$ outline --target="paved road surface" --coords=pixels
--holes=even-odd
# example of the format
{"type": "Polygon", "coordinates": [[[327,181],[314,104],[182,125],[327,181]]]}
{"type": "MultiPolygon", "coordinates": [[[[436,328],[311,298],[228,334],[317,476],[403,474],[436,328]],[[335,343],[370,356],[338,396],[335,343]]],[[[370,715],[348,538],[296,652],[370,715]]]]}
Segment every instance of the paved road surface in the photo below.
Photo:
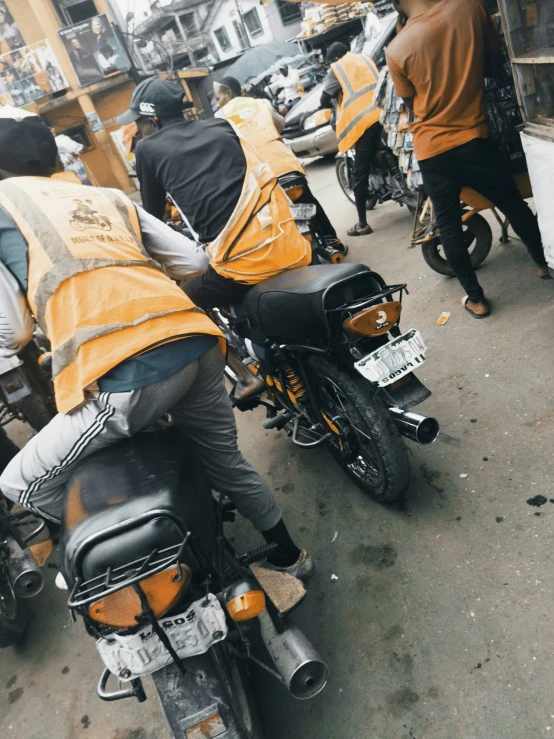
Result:
{"type": "MultiPolygon", "coordinates": [[[[442,439],[431,448],[410,447],[414,481],[403,508],[382,508],[357,490],[323,451],[298,451],[283,434],[264,432],[259,412],[239,418],[241,442],[251,461],[273,484],[291,525],[317,560],[318,570],[297,618],[330,663],[331,679],[323,694],[310,703],[293,702],[278,684],[256,675],[269,739],[527,739],[554,736],[552,539],[553,503],[534,508],[525,501],[539,494],[554,499],[552,440],[554,428],[552,374],[554,283],[538,280],[522,246],[515,239],[505,248],[496,243],[480,275],[495,312],[487,321],[473,321],[460,307],[461,290],[457,282],[433,274],[417,250],[406,249],[411,220],[405,209],[389,203],[371,214],[374,235],[351,240],[351,259],[366,262],[392,282],[408,281],[410,290],[403,313],[403,328],[418,327],[427,339],[430,359],[420,375],[434,393],[421,409],[441,419],[442,439]],[[444,328],[435,323],[445,309],[453,314],[444,328]]],[[[34,618],[25,644],[0,654],[0,736],[6,739],[168,739],[150,684],[148,703],[102,704],[94,695],[101,664],[81,624],[73,625],[64,609],[64,595],[54,589],[50,570],[48,587],[31,605],[34,618]]],[[[308,170],[316,192],[342,233],[356,220],[354,210],[337,187],[332,162],[314,162],[308,170]]],[[[235,535],[246,546],[259,540],[242,524],[235,535]]]]}

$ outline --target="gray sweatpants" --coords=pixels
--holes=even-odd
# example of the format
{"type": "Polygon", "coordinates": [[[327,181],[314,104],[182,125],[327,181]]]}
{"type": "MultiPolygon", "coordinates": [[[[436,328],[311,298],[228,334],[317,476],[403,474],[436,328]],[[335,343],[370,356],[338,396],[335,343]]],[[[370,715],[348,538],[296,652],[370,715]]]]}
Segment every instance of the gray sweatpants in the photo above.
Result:
{"type": "Polygon", "coordinates": [[[148,427],[166,412],[170,412],[176,426],[194,443],[206,469],[213,488],[233,500],[239,512],[262,532],[278,524],[282,514],[270,488],[244,458],[239,450],[234,414],[224,383],[224,357],[218,346],[169,378],[133,391],[118,393],[101,392],[78,411],[69,415],[58,414],[44,429],[34,436],[8,465],[0,478],[0,488],[7,497],[57,523],[62,517],[66,481],[79,461],[97,451],[148,427]]]}

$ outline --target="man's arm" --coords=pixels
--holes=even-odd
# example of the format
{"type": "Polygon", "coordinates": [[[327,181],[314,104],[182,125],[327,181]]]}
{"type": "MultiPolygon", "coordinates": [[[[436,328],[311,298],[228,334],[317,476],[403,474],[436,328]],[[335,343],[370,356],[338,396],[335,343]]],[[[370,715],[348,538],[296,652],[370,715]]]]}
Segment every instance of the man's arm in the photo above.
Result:
{"type": "Polygon", "coordinates": [[[502,42],[493,19],[482,2],[482,8],[484,27],[485,53],[485,77],[489,77],[499,79],[503,79],[504,70],[503,65],[502,42]]]}
{"type": "Polygon", "coordinates": [[[342,89],[332,69],[329,69],[323,84],[323,89],[320,101],[321,107],[332,107],[332,101],[338,97],[342,89]]]}
{"type": "Polygon", "coordinates": [[[143,145],[144,142],[140,141],[136,147],[135,158],[135,163],[137,175],[140,185],[141,198],[144,210],[158,219],[162,219],[165,211],[166,201],[166,192],[149,166],[143,145]]]}
{"type": "Polygon", "coordinates": [[[32,338],[35,327],[35,321],[30,311],[25,297],[17,281],[10,271],[0,261],[0,357],[10,357],[17,353],[27,345],[32,338]]]}
{"type": "Polygon", "coordinates": [[[166,225],[139,206],[136,206],[143,238],[143,244],[150,256],[164,266],[167,272],[172,279],[179,281],[197,276],[206,272],[209,264],[207,256],[204,250],[200,245],[166,225]]]}

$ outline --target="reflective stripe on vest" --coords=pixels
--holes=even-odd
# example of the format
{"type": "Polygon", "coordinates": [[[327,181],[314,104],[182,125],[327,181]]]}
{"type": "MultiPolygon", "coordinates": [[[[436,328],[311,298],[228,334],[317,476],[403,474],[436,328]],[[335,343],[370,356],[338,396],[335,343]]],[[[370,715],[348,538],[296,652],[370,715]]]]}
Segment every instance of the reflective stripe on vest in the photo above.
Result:
{"type": "Polygon", "coordinates": [[[354,145],[367,129],[380,120],[380,110],[373,103],[375,90],[379,76],[378,69],[372,60],[364,55],[348,53],[343,57],[331,65],[342,90],[338,111],[337,130],[338,147],[340,152],[344,153],[354,145]]]}
{"type": "Polygon", "coordinates": [[[221,110],[222,115],[237,128],[241,135],[257,152],[261,160],[268,164],[277,177],[294,171],[305,173],[301,163],[283,142],[274,124],[271,112],[265,101],[253,98],[237,97],[228,102],[221,110]]]}
{"type": "Polygon", "coordinates": [[[254,284],[288,269],[305,266],[311,263],[311,247],[299,232],[290,210],[290,201],[278,185],[276,177],[267,164],[261,162],[255,151],[238,133],[246,160],[246,173],[240,198],[229,221],[221,233],[206,248],[210,263],[214,270],[223,276],[245,284],[254,284]]]}
{"type": "Polygon", "coordinates": [[[224,348],[224,341],[218,328],[164,273],[160,266],[149,257],[142,243],[138,218],[134,204],[120,192],[38,177],[24,177],[0,182],[0,204],[12,217],[28,244],[28,278],[27,301],[38,323],[51,342],[56,403],[60,412],[67,413],[81,405],[86,397],[85,390],[116,365],[155,346],[187,336],[206,334],[218,336],[224,348]]]}

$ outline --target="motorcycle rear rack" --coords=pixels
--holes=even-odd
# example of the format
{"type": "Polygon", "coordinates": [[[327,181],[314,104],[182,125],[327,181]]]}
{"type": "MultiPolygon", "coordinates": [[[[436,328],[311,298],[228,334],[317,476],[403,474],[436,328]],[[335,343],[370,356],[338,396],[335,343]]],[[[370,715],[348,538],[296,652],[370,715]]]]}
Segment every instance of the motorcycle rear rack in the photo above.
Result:
{"type": "Polygon", "coordinates": [[[76,578],[68,600],[68,606],[71,610],[82,608],[109,595],[173,566],[177,567],[179,571],[178,579],[183,577],[180,560],[185,547],[189,542],[192,533],[187,532],[181,543],[161,550],[155,549],[147,556],[113,569],[108,567],[104,574],[87,580],[76,578]]]}
{"type": "Polygon", "coordinates": [[[353,304],[345,304],[335,308],[325,309],[325,313],[329,314],[336,313],[342,313],[346,311],[350,313],[359,311],[365,307],[380,302],[384,299],[390,300],[395,292],[399,292],[399,299],[401,303],[403,293],[409,294],[406,284],[395,284],[397,285],[383,286],[381,292],[376,293],[353,304]]]}

